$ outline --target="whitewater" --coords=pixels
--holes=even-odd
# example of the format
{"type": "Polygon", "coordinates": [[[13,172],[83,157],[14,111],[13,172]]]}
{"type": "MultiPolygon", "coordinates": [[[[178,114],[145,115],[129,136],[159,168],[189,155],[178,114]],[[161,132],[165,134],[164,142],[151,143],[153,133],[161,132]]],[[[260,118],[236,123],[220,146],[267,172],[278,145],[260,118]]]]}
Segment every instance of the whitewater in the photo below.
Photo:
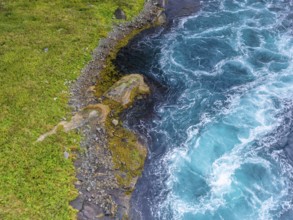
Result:
{"type": "Polygon", "coordinates": [[[121,52],[117,64],[126,72],[140,72],[162,90],[153,96],[152,113],[146,116],[134,109],[129,115],[130,121],[139,116],[134,123],[129,122],[125,124],[138,131],[146,138],[149,149],[149,154],[142,177],[137,185],[132,201],[135,219],[193,219],[200,220],[219,219],[232,220],[259,219],[263,220],[278,219],[293,219],[293,48],[293,0],[212,0],[200,2],[200,10],[192,15],[178,19],[168,28],[162,28],[134,39],[128,48],[121,52]]]}

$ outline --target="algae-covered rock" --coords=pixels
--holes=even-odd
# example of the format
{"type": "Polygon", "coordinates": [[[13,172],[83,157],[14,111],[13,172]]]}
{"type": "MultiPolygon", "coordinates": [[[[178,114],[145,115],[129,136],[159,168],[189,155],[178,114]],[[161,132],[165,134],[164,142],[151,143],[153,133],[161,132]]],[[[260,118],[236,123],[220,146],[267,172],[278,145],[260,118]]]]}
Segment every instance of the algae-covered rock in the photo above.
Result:
{"type": "Polygon", "coordinates": [[[142,95],[147,94],[151,91],[150,90],[148,86],[144,81],[143,76],[139,74],[131,74],[123,77],[117,82],[105,93],[105,97],[106,97],[119,103],[126,107],[132,104],[134,100],[138,95],[142,95]]]}

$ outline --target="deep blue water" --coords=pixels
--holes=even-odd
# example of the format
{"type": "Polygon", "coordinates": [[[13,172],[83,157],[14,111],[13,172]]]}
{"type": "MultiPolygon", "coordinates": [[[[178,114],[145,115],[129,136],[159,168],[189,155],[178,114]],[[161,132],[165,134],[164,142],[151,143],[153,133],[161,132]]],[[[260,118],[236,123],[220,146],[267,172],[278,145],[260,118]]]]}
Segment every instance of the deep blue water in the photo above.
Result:
{"type": "Polygon", "coordinates": [[[117,62],[125,72],[138,72],[143,74],[158,88],[149,107],[151,113],[144,113],[141,108],[134,109],[129,116],[128,125],[142,133],[147,140],[149,147],[149,155],[143,176],[139,181],[133,199],[134,215],[136,219],[194,219],[198,220],[221,219],[230,220],[261,219],[265,220],[276,219],[293,219],[293,71],[293,0],[212,0],[201,2],[200,10],[193,15],[175,20],[171,26],[159,29],[136,38],[126,49],[122,50],[117,62]]]}

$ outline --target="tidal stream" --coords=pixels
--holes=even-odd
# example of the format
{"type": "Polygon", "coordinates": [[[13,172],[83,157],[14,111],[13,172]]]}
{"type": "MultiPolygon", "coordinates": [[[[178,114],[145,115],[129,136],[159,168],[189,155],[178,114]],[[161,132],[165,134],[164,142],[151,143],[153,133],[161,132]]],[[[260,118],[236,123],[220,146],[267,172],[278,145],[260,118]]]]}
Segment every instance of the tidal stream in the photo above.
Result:
{"type": "Polygon", "coordinates": [[[150,149],[144,172],[138,183],[132,199],[134,219],[150,220],[155,219],[213,220],[217,219],[234,220],[259,219],[263,220],[278,219],[293,220],[293,59],[293,0],[206,0],[197,3],[197,10],[187,16],[174,17],[167,26],[146,31],[131,41],[127,47],[121,50],[117,59],[117,66],[125,73],[143,73],[153,87],[153,94],[147,102],[142,102],[132,109],[127,115],[126,125],[140,133],[145,139],[150,149]]]}

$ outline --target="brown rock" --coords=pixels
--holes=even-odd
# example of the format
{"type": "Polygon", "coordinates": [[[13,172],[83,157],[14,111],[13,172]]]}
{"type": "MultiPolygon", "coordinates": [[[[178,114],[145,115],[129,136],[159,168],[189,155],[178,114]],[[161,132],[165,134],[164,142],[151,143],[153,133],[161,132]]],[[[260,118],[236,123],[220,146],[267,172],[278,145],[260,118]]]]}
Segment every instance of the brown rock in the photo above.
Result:
{"type": "Polygon", "coordinates": [[[162,25],[166,23],[167,21],[167,17],[164,11],[163,10],[159,12],[157,18],[157,23],[160,25],[162,25]]]}
{"type": "Polygon", "coordinates": [[[123,77],[117,82],[106,92],[105,97],[106,97],[119,103],[126,107],[132,104],[135,98],[139,95],[147,94],[151,91],[147,85],[144,81],[143,76],[139,74],[131,74],[123,77]]]}
{"type": "Polygon", "coordinates": [[[97,104],[95,105],[91,105],[85,108],[80,112],[79,112],[71,118],[71,121],[67,122],[68,121],[63,121],[61,122],[50,131],[40,136],[37,140],[37,142],[41,142],[42,141],[47,137],[56,133],[57,133],[58,129],[62,129],[66,132],[68,132],[72,130],[77,129],[87,124],[93,125],[99,123],[104,123],[110,111],[110,108],[106,105],[101,104],[97,104]]]}

